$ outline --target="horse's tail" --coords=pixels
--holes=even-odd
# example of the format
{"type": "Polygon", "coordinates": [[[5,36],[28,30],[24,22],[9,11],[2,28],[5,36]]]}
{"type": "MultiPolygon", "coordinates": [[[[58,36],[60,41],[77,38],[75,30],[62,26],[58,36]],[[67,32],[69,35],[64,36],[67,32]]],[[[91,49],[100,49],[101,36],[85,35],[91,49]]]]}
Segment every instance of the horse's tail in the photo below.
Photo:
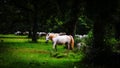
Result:
{"type": "Polygon", "coordinates": [[[75,48],[74,47],[74,40],[72,36],[70,34],[71,41],[70,46],[71,44],[71,49],[75,48]]]}

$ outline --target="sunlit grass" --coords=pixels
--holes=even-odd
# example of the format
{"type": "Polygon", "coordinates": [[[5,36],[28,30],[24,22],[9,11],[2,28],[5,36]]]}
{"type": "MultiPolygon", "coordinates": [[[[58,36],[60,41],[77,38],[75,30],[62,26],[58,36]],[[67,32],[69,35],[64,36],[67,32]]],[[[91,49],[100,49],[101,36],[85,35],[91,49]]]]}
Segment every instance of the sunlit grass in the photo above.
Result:
{"type": "Polygon", "coordinates": [[[4,41],[2,42],[11,42],[9,43],[18,42],[20,43],[21,42],[27,42],[31,40],[29,39],[17,39],[13,38],[15,39],[7,38],[2,38],[0,39],[4,41]]]}
{"type": "Polygon", "coordinates": [[[0,34],[0,37],[7,38],[26,38],[28,36],[25,35],[21,35],[23,36],[19,35],[9,34],[3,35],[5,34],[0,34]]]}
{"type": "Polygon", "coordinates": [[[29,39],[24,36],[17,36],[19,37],[12,35],[2,35],[2,39],[1,37],[0,40],[4,40],[1,42],[0,43],[0,47],[1,45],[0,52],[0,67],[5,68],[28,68],[26,67],[35,68],[74,68],[74,62],[80,61],[82,58],[83,57],[82,54],[77,53],[79,54],[72,52],[74,51],[70,51],[68,52],[65,48],[64,50],[63,46],[59,46],[57,47],[58,51],[57,52],[53,52],[52,48],[52,44],[51,42],[47,43],[45,43],[45,39],[43,38],[39,38],[37,43],[33,43],[29,41],[31,41],[31,39],[29,39]],[[54,55],[58,54],[58,56],[51,56],[52,53],[57,53],[54,55]],[[11,36],[13,38],[10,38],[11,36]],[[8,36],[9,38],[7,38],[8,36]],[[60,54],[60,58],[59,56],[60,54]]]}

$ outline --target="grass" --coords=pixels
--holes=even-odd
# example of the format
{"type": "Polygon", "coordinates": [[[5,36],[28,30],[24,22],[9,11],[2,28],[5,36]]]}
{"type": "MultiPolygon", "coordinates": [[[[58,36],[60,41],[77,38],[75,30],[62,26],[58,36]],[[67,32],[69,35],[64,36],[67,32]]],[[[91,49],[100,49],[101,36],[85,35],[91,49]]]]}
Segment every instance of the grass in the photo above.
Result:
{"type": "Polygon", "coordinates": [[[38,43],[30,43],[31,39],[29,39],[25,36],[8,35],[0,35],[0,67],[3,68],[28,68],[26,67],[31,68],[77,68],[76,64],[74,63],[80,61],[82,59],[83,55],[79,53],[74,53],[74,51],[69,51],[68,53],[68,50],[64,49],[63,46],[59,46],[57,47],[58,51],[56,52],[55,53],[52,49],[52,44],[50,41],[47,45],[45,42],[45,38],[42,38],[38,39],[38,43]]]}

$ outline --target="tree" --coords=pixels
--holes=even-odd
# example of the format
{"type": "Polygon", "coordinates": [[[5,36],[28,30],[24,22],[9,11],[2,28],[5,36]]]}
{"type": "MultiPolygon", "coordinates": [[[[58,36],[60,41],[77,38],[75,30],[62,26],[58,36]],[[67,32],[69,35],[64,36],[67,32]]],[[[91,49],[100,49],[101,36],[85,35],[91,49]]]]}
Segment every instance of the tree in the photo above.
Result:
{"type": "Polygon", "coordinates": [[[78,20],[78,19],[80,15],[80,10],[82,7],[82,5],[80,5],[84,2],[81,0],[72,0],[72,5],[71,6],[69,16],[67,20],[66,18],[66,22],[64,24],[65,27],[63,28],[67,27],[67,30],[65,32],[73,36],[73,38],[76,33],[76,27],[78,20]]]}
{"type": "Polygon", "coordinates": [[[116,13],[117,2],[116,0],[114,1],[104,1],[98,0],[96,1],[94,0],[90,1],[87,1],[87,5],[86,9],[88,17],[92,19],[94,21],[93,32],[93,39],[94,37],[93,42],[93,44],[90,49],[90,52],[88,56],[89,58],[90,56],[89,60],[90,62],[103,64],[107,63],[105,64],[110,64],[106,62],[111,59],[107,59],[111,56],[111,51],[110,47],[106,44],[104,43],[106,43],[105,40],[106,32],[105,27],[109,27],[107,25],[111,23],[109,20],[112,19],[112,13],[113,15],[115,11],[116,13]]]}

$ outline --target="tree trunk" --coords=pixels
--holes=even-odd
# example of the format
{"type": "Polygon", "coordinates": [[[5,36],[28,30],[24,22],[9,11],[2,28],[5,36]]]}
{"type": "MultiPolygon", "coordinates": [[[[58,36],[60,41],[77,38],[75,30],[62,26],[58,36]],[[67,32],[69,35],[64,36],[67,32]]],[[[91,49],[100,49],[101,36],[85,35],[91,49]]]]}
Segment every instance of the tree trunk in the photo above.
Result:
{"type": "Polygon", "coordinates": [[[37,26],[38,18],[38,7],[36,1],[34,4],[34,14],[33,18],[34,16],[33,26],[32,33],[33,31],[32,36],[32,42],[37,42],[37,34],[38,24],[37,26]]]}
{"type": "Polygon", "coordinates": [[[100,47],[104,46],[104,42],[105,28],[105,24],[103,20],[101,19],[102,15],[98,17],[97,16],[95,23],[94,21],[93,34],[94,40],[93,38],[94,43],[93,41],[93,47],[97,48],[100,47]]]}
{"type": "Polygon", "coordinates": [[[90,50],[88,57],[87,57],[91,63],[98,63],[103,64],[109,61],[107,61],[107,60],[111,54],[111,51],[109,45],[106,45],[105,40],[106,33],[105,29],[106,25],[110,23],[108,20],[112,19],[110,17],[112,13],[113,15],[114,10],[116,6],[114,4],[114,2],[108,2],[110,1],[106,2],[100,0],[96,0],[98,1],[90,1],[92,2],[88,1],[87,4],[88,2],[87,7],[87,13],[90,15],[87,15],[91,17],[89,18],[93,18],[94,22],[93,33],[93,45],[91,46],[89,52],[90,50]],[[110,6],[113,5],[114,5],[114,6],[110,6]]]}
{"type": "Polygon", "coordinates": [[[32,38],[32,42],[37,42],[37,33],[36,35],[37,31],[37,27],[36,16],[36,12],[35,15],[35,19],[33,20],[35,20],[33,24],[33,28],[32,33],[33,31],[32,38]]]}
{"type": "Polygon", "coordinates": [[[76,27],[78,19],[78,17],[80,13],[79,10],[80,12],[80,6],[81,8],[80,3],[83,1],[81,0],[74,0],[73,3],[71,10],[70,17],[69,21],[65,24],[69,26],[66,27],[68,28],[67,33],[73,36],[74,38],[76,31],[76,27]]]}
{"type": "Polygon", "coordinates": [[[28,10],[27,13],[28,18],[27,21],[29,24],[29,26],[28,33],[29,31],[28,38],[32,38],[32,27],[34,26],[30,25],[33,23],[32,17],[31,13],[32,15],[32,10],[28,10]]]}
{"type": "Polygon", "coordinates": [[[120,40],[120,30],[119,32],[120,26],[120,22],[119,22],[115,24],[115,38],[118,40],[120,40]]]}

